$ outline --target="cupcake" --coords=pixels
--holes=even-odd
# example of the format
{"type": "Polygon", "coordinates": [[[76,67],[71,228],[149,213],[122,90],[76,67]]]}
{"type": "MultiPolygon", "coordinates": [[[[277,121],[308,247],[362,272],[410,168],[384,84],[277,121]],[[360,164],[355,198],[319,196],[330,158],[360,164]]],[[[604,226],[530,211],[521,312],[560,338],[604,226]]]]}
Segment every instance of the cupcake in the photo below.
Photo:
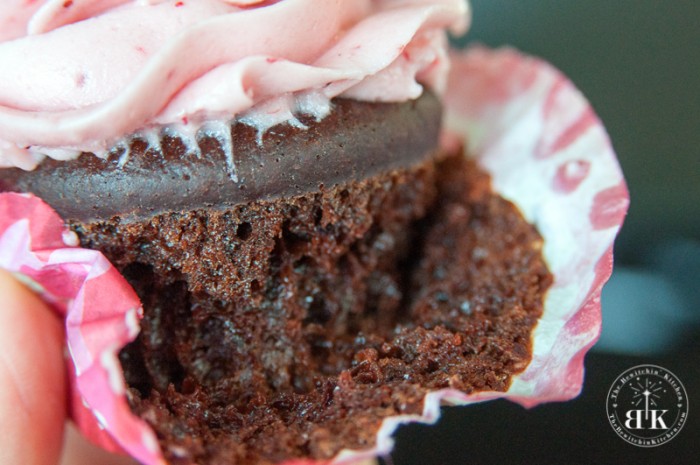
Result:
{"type": "MultiPolygon", "coordinates": [[[[554,71],[509,52],[491,56],[478,51],[455,60],[460,73],[452,75],[448,100],[446,29],[461,32],[469,21],[462,1],[256,2],[209,0],[104,3],[51,2],[20,7],[8,19],[0,49],[3,83],[0,99],[0,190],[37,195],[55,210],[67,227],[35,197],[4,193],[2,235],[25,219],[49,225],[41,263],[55,272],[36,272],[21,263],[41,241],[1,265],[18,273],[67,314],[67,341],[75,367],[76,421],[103,445],[114,443],[145,463],[280,463],[288,460],[355,461],[387,453],[398,421],[435,419],[440,401],[465,402],[497,396],[521,397],[524,403],[574,395],[580,387],[580,352],[596,337],[600,318],[588,307],[606,276],[606,251],[625,211],[625,191],[611,152],[593,165],[588,159],[562,159],[552,186],[530,189],[535,199],[521,197],[522,186],[502,164],[515,155],[501,153],[503,107],[534,88],[540,73],[555,81],[542,121],[572,122],[558,114],[562,97],[588,121],[575,140],[600,126],[581,98],[554,71]],[[551,261],[551,223],[539,221],[543,196],[558,188],[569,197],[596,195],[605,233],[588,244],[604,263],[587,294],[570,288],[566,258],[551,261]],[[460,131],[466,129],[475,161],[464,156],[460,131]],[[551,295],[572,297],[563,308],[551,309],[551,295]],[[458,106],[448,113],[446,133],[441,101],[458,106]],[[611,182],[612,190],[601,201],[596,189],[611,182]],[[568,382],[558,391],[540,377],[568,382]],[[506,69],[521,88],[503,83],[506,69]],[[70,263],[88,265],[86,275],[70,263]]],[[[569,146],[556,137],[537,140],[542,167],[569,146]]]]}

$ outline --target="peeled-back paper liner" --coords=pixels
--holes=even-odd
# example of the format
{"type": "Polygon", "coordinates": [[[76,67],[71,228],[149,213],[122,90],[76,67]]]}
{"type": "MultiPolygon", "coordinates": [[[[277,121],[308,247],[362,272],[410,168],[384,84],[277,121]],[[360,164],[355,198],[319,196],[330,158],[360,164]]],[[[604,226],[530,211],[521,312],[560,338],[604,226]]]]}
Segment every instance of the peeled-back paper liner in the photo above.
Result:
{"type": "MultiPolygon", "coordinates": [[[[453,55],[453,68],[445,99],[446,115],[443,145],[453,148],[465,141],[466,149],[491,175],[495,191],[518,206],[526,219],[537,227],[544,240],[543,253],[555,280],[547,294],[543,313],[533,333],[533,359],[524,372],[514,377],[508,392],[482,392],[468,395],[450,388],[432,392],[425,396],[423,414],[385,418],[373,449],[364,451],[343,451],[331,462],[336,464],[367,463],[377,456],[389,454],[393,446],[392,436],[399,424],[411,422],[433,423],[439,418],[441,405],[473,403],[503,397],[528,407],[544,402],[570,399],[580,393],[583,377],[583,357],[600,334],[600,290],[612,271],[612,245],[629,205],[627,189],[606,132],[587,101],[564,76],[548,64],[507,49],[495,51],[475,48],[453,55]]],[[[137,336],[142,310],[137,296],[119,273],[99,252],[78,248],[78,238],[44,202],[32,195],[0,193],[0,267],[7,269],[41,295],[58,312],[65,316],[67,345],[72,366],[73,418],[83,432],[93,441],[112,451],[122,449],[146,465],[164,463],[156,436],[149,426],[131,413],[125,395],[126,386],[117,355],[120,349],[137,336]]],[[[313,462],[296,460],[287,465],[313,462]]]]}

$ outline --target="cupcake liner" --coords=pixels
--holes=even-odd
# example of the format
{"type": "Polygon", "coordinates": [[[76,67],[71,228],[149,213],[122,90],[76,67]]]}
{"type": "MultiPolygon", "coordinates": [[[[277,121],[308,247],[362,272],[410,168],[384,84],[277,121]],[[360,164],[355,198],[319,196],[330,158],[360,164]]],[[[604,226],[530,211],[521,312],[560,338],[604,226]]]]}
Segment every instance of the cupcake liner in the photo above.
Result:
{"type": "Polygon", "coordinates": [[[152,464],[163,463],[155,434],[143,421],[131,414],[125,396],[126,387],[117,356],[118,351],[138,334],[142,310],[138,297],[121,275],[100,252],[79,248],[77,235],[66,227],[62,219],[46,204],[37,197],[28,194],[2,193],[0,197],[0,267],[10,271],[19,279],[40,295],[65,320],[66,344],[70,356],[68,360],[71,386],[71,416],[86,436],[98,445],[112,451],[124,450],[142,462],[152,464]]]}
{"type": "MultiPolygon", "coordinates": [[[[627,211],[628,193],[606,132],[587,101],[562,74],[544,62],[508,49],[493,51],[481,47],[455,54],[446,97],[446,128],[442,142],[446,148],[462,146],[491,174],[495,191],[518,206],[527,220],[536,225],[544,239],[543,254],[555,279],[546,297],[543,314],[533,334],[533,359],[524,372],[514,377],[508,392],[481,392],[470,395],[449,389],[432,392],[425,396],[423,414],[391,417],[383,420],[374,449],[363,451],[343,451],[329,464],[371,463],[376,456],[389,454],[393,446],[392,435],[400,424],[412,422],[434,423],[440,416],[440,405],[473,403],[503,397],[528,407],[544,402],[570,399],[580,392],[583,376],[583,356],[600,335],[600,290],[612,271],[612,244],[627,211]]],[[[40,294],[66,320],[66,341],[72,366],[73,419],[90,439],[110,450],[122,450],[147,465],[164,463],[154,432],[130,411],[126,400],[124,378],[117,357],[118,350],[137,336],[142,309],[137,297],[121,275],[99,252],[79,248],[77,238],[50,207],[33,195],[0,193],[0,266],[10,271],[40,294]]],[[[319,462],[295,460],[286,464],[299,465],[319,462]]]]}

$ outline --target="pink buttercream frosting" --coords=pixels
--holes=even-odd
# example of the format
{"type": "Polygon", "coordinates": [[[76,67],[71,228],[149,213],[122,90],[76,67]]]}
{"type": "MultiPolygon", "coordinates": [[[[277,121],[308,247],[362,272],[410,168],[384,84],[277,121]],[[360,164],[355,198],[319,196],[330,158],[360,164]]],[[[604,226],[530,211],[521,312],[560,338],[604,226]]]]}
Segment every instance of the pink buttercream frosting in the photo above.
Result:
{"type": "Polygon", "coordinates": [[[330,111],[330,99],[340,96],[369,101],[401,101],[418,97],[426,85],[441,94],[448,69],[445,29],[462,32],[468,24],[468,7],[465,0],[296,0],[267,1],[243,0],[8,0],[0,16],[0,166],[32,169],[42,158],[71,159],[86,151],[105,157],[113,147],[136,136],[156,145],[161,132],[176,133],[195,151],[197,135],[204,131],[226,142],[227,123],[234,118],[256,127],[261,135],[272,126],[283,122],[301,126],[294,114],[305,113],[321,119],[330,111]]]}

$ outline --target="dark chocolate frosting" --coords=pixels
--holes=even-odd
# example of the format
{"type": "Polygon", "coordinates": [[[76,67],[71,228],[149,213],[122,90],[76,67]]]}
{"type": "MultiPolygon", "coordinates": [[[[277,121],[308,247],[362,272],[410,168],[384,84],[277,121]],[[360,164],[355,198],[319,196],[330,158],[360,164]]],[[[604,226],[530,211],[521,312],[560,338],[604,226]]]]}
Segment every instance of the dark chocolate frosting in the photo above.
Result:
{"type": "Polygon", "coordinates": [[[309,129],[300,129],[287,124],[275,126],[265,133],[259,145],[255,129],[240,123],[232,125],[233,154],[237,181],[233,180],[224,152],[215,138],[205,136],[198,140],[202,155],[188,152],[179,138],[163,135],[160,150],[150,149],[145,141],[132,139],[128,161],[120,164],[122,152],[114,150],[106,160],[85,153],[76,160],[67,162],[47,159],[35,170],[29,172],[18,169],[0,169],[0,191],[31,192],[43,198],[66,219],[85,221],[107,219],[116,215],[135,220],[163,212],[207,208],[225,208],[254,200],[294,196],[349,180],[361,180],[386,171],[414,164],[434,152],[439,134],[441,107],[435,95],[425,93],[418,100],[398,104],[372,103],[335,99],[332,113],[320,122],[302,120],[309,129]]]}

